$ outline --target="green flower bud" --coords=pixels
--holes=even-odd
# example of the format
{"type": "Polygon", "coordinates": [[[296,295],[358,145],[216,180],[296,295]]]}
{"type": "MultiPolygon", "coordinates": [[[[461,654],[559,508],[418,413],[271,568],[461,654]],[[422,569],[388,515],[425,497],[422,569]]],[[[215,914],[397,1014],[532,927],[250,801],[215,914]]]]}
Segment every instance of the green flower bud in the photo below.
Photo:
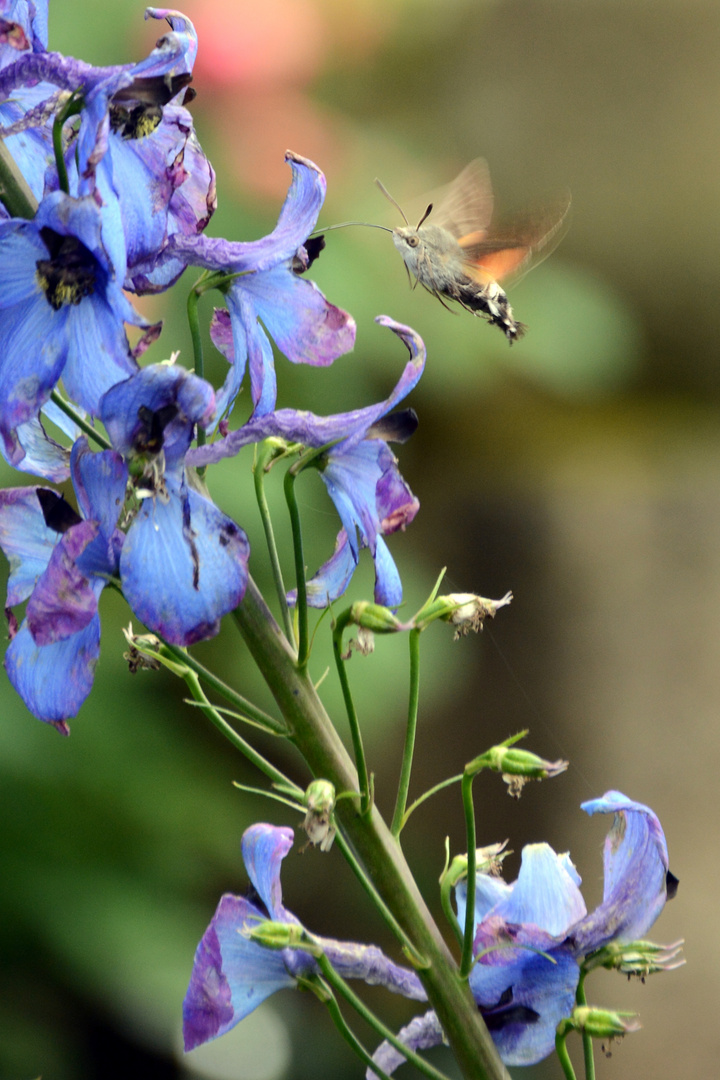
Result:
{"type": "Polygon", "coordinates": [[[308,842],[314,846],[319,846],[321,851],[326,852],[331,848],[336,833],[336,829],[332,821],[332,814],[335,804],[335,787],[328,781],[319,779],[312,782],[307,789],[305,796],[307,811],[302,826],[308,837],[308,842]]]}
{"type": "Polygon", "coordinates": [[[619,1037],[639,1030],[641,1026],[637,1018],[637,1014],[631,1012],[607,1010],[589,1006],[577,1006],[571,1015],[570,1022],[575,1030],[595,1038],[608,1038],[619,1037]]]}

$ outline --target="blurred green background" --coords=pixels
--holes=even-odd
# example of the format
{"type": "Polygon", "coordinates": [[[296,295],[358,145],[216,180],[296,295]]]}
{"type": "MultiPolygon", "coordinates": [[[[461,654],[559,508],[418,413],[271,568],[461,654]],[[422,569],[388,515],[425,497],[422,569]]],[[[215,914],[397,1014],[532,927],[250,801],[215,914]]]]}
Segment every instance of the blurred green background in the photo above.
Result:
{"type": "MultiPolygon", "coordinates": [[[[193,0],[185,8],[200,32],[193,111],[199,136],[218,173],[219,208],[209,234],[251,240],[272,229],[289,180],[286,147],[316,160],[329,179],[322,225],[353,218],[395,226],[397,216],[372,183],[377,175],[406,208],[480,154],[489,160],[499,207],[517,207],[571,187],[573,226],[557,253],[510,294],[515,313],[531,330],[512,351],[500,333],[463,313],[453,317],[422,290],[412,291],[388,235],[362,229],[334,232],[311,274],[333,302],[350,310],[359,324],[356,350],[327,370],[301,370],[278,358],[280,402],[329,413],[386,397],[405,361],[403,346],[371,320],[383,312],[418,329],[428,346],[428,370],[412,398],[421,429],[400,452],[402,471],[423,505],[413,527],[389,541],[404,579],[409,611],[418,606],[444,565],[451,589],[517,597],[482,636],[454,643],[437,627],[424,640],[423,699],[413,796],[452,773],[492,742],[528,725],[533,750],[572,761],[568,774],[510,801],[497,780],[478,784],[478,842],[547,840],[577,862],[589,907],[601,898],[601,843],[607,822],[585,820],[578,803],[613,787],[654,807],[663,822],[680,891],[651,935],[662,942],[686,937],[687,968],[640,986],[600,972],[588,984],[593,1003],[639,1010],[644,1029],[598,1060],[598,1077],[716,1076],[720,957],[712,858],[720,845],[717,783],[720,698],[720,377],[716,340],[720,203],[719,93],[720,9],[698,0],[648,2],[421,0],[193,0]]],[[[194,950],[221,893],[246,887],[238,846],[243,829],[258,818],[298,826],[289,811],[238,793],[231,781],[258,781],[183,698],[182,689],[167,674],[128,675],[120,629],[129,614],[115,596],[102,601],[103,652],[93,692],[65,740],[30,716],[2,679],[0,737],[0,1079],[142,1076],[296,1080],[362,1075],[315,1001],[287,991],[226,1037],[184,1058],[180,1050],[180,1010],[194,950]]],[[[286,904],[317,932],[394,946],[335,850],[288,856],[283,874],[286,904]]],[[[380,808],[391,809],[401,746],[407,676],[405,642],[382,642],[372,657],[351,662],[380,808]]],[[[49,47],[101,64],[138,60],[163,29],[131,3],[53,0],[49,47]]],[[[445,836],[461,851],[464,833],[457,790],[450,789],[422,807],[407,830],[407,853],[434,911],[445,836]]],[[[210,477],[214,498],[247,529],[255,548],[253,574],[267,584],[247,457],[222,465],[210,477]]],[[[229,620],[220,637],[196,653],[248,696],[269,704],[229,620]]],[[[301,491],[311,570],[331,551],[338,522],[320,484],[308,477],[301,491]]],[[[182,283],[171,296],[142,302],[143,311],[167,320],[153,360],[179,349],[190,364],[182,283]]],[[[399,1027],[415,1010],[393,998],[384,1015],[399,1027]]],[[[283,765],[301,783],[307,779],[297,758],[280,748],[283,765]]],[[[269,490],[287,553],[279,483],[269,490]]],[[[372,577],[365,565],[351,596],[370,596],[372,577]]],[[[553,1059],[523,1074],[534,1079],[559,1075],[553,1059]]],[[[338,694],[329,675],[322,692],[340,717],[338,694]]],[[[323,644],[313,661],[320,678],[329,658],[323,644]]],[[[25,482],[5,468],[3,485],[25,482]]]]}

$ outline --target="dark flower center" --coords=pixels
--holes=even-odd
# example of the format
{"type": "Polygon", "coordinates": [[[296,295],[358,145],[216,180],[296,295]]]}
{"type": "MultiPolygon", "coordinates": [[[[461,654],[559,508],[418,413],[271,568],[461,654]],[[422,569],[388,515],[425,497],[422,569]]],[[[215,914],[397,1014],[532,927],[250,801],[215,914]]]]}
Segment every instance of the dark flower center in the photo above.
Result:
{"type": "Polygon", "coordinates": [[[178,414],[179,410],[176,404],[170,403],[156,410],[152,410],[142,404],[138,410],[139,423],[133,434],[132,440],[133,448],[136,453],[156,455],[162,450],[164,442],[164,432],[166,428],[175,418],[178,414]]]}
{"type": "Polygon", "coordinates": [[[78,305],[86,296],[93,295],[97,273],[97,263],[90,251],[75,237],[62,235],[47,226],[40,229],[40,235],[51,258],[36,261],[37,278],[49,304],[56,311],[66,304],[78,305]]]}
{"type": "Polygon", "coordinates": [[[111,129],[125,139],[138,140],[152,134],[160,124],[163,117],[162,109],[159,105],[138,103],[130,107],[118,104],[111,104],[109,111],[109,117],[111,129]]]}

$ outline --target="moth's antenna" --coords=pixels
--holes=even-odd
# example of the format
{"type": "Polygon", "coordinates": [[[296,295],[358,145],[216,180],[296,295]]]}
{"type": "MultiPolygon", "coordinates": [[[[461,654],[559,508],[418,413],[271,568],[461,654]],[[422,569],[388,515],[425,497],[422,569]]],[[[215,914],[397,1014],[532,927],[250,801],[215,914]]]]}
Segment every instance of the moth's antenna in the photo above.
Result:
{"type": "Polygon", "coordinates": [[[308,235],[313,236],[324,234],[325,232],[350,226],[356,226],[371,227],[383,230],[384,231],[393,232],[390,228],[372,223],[361,222],[357,221],[350,221],[341,223],[323,228],[318,228],[308,235]]]}
{"type": "Polygon", "coordinates": [[[433,205],[434,204],[430,203],[427,208],[425,212],[418,223],[416,230],[417,231],[426,220],[432,211],[433,209],[433,205]]]}
{"type": "Polygon", "coordinates": [[[409,226],[409,222],[403,210],[397,202],[388,191],[380,180],[376,177],[375,182],[383,194],[395,207],[399,212],[405,222],[405,224],[409,226]]]}

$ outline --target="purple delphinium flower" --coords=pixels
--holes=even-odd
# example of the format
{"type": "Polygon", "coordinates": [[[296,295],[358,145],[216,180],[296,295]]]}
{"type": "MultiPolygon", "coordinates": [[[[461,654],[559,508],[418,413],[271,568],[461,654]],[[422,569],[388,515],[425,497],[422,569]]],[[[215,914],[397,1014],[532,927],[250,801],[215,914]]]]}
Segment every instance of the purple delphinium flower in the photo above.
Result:
{"type": "Polygon", "coordinates": [[[147,367],[133,377],[113,387],[102,399],[101,417],[113,445],[124,458],[135,481],[139,504],[126,534],[119,566],[123,592],[134,613],[152,630],[174,644],[186,646],[218,633],[221,617],[241,603],[247,581],[248,541],[243,531],[202,493],[191,486],[194,477],[185,470],[185,457],[197,424],[207,426],[215,412],[215,397],[210,384],[179,367],[162,364],[147,367]]]}
{"type": "MultiPolygon", "coordinates": [[[[293,830],[265,824],[256,824],[247,829],[242,838],[243,860],[258,898],[252,901],[240,896],[225,893],[197,949],[190,981],[183,1007],[184,1044],[186,1052],[228,1031],[275,991],[295,986],[297,977],[317,970],[313,958],[301,949],[270,950],[248,939],[242,932],[267,919],[297,925],[299,920],[283,906],[280,876],[281,863],[293,844],[293,830]]],[[[337,972],[345,978],[358,978],[416,1000],[426,1000],[425,992],[416,974],[393,963],[376,947],[316,938],[337,972]]]]}
{"type": "Polygon", "coordinates": [[[343,594],[358,563],[360,547],[368,547],[374,560],[376,573],[375,601],[386,606],[397,607],[402,600],[402,588],[398,572],[383,537],[403,528],[412,521],[420,505],[399,473],[396,460],[387,444],[388,440],[405,441],[415,430],[418,421],[411,409],[390,415],[391,411],[416,385],[424,369],[425,349],[422,341],[413,330],[380,315],[376,321],[392,330],[406,344],[411,357],[393,391],[385,401],[369,407],[322,418],[309,412],[285,409],[257,418],[213,444],[191,451],[187,460],[197,465],[208,464],[236,454],[243,446],[273,436],[311,448],[330,447],[315,463],[341,518],[343,528],[338,536],[334,555],[307,584],[308,604],[323,608],[343,594]]]}
{"type": "MultiPolygon", "coordinates": [[[[125,321],[147,329],[150,336],[156,331],[134,311],[122,292],[122,273],[119,279],[103,245],[101,214],[92,198],[74,199],[58,191],[43,200],[33,221],[14,219],[0,223],[0,434],[5,458],[13,465],[21,461],[25,451],[17,433],[20,426],[35,419],[61,377],[68,395],[90,414],[97,415],[101,396],[112,385],[138,369],[124,332],[125,321]]],[[[141,352],[149,340],[147,334],[134,353],[141,352]]]]}
{"type": "Polygon", "coordinates": [[[174,257],[192,265],[237,276],[225,288],[227,311],[217,314],[210,332],[215,343],[231,364],[230,371],[218,396],[218,419],[232,407],[248,365],[254,414],[259,417],[274,409],[277,393],[270,337],[290,361],[325,367],[354,346],[355,324],[351,316],[328,302],[315,284],[296,273],[297,254],[314,227],[327,189],[322,172],[310,161],[288,151],[286,158],[292,169],[292,182],[275,230],[268,236],[248,244],[203,236],[172,236],[158,263],[174,257]]]}
{"type": "MultiPolygon", "coordinates": [[[[486,873],[478,873],[475,909],[474,965],[469,976],[470,987],[505,1065],[529,1065],[541,1060],[554,1050],[556,1024],[572,1012],[583,959],[609,942],[626,943],[641,938],[655,922],[668,898],[673,897],[677,882],[669,872],[666,842],[658,818],[649,808],[611,790],[602,797],[582,804],[587,813],[613,813],[615,817],[604,847],[604,900],[589,916],[579,890],[580,879],[567,854],[558,856],[547,844],[528,845],[523,849],[521,871],[513,884],[486,873]]],[[[424,1048],[441,1042],[441,1033],[433,1012],[418,1018],[399,1035],[410,1048],[424,1048]]],[[[384,1042],[373,1058],[389,1074],[405,1059],[398,1051],[384,1042]]],[[[455,889],[460,924],[464,925],[466,886],[463,882],[455,889]]]]}
{"type": "Polygon", "coordinates": [[[91,689],[100,646],[99,596],[108,579],[116,573],[123,535],[115,528],[125,491],[127,472],[120,456],[111,451],[93,454],[83,437],[75,443],[71,457],[71,473],[81,516],[58,494],[47,488],[27,487],[0,491],[0,544],[10,563],[6,609],[28,599],[25,618],[19,629],[10,614],[11,641],[4,658],[9,679],[31,712],[64,734],[70,733],[66,720],[76,714],[91,689]]]}

